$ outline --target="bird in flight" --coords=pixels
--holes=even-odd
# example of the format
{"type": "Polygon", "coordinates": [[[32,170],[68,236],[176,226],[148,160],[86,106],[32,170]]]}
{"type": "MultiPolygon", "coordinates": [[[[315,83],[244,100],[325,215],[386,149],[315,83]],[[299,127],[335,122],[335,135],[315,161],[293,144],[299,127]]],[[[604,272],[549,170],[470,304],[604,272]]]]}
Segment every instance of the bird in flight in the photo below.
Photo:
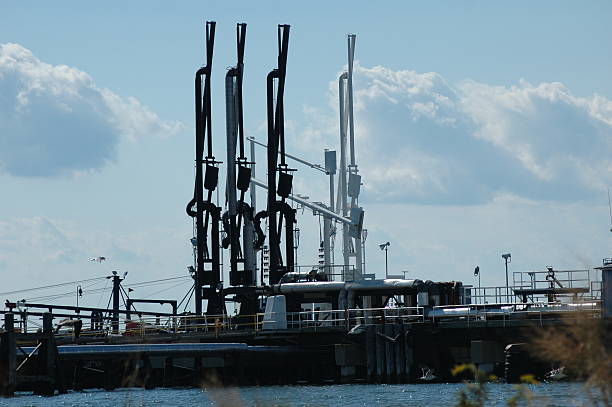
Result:
{"type": "Polygon", "coordinates": [[[100,257],[96,257],[89,260],[92,262],[96,262],[100,263],[106,260],[106,257],[102,256],[98,256],[100,257]]]}

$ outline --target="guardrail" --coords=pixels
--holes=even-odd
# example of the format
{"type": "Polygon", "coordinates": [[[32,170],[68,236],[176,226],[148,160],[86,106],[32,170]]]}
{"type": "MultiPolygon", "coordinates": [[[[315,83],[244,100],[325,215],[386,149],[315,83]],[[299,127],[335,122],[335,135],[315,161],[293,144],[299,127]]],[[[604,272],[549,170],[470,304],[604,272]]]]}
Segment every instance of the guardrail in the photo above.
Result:
{"type": "MultiPolygon", "coordinates": [[[[556,302],[479,304],[436,306],[429,309],[418,307],[377,308],[334,310],[311,310],[283,313],[243,315],[181,315],[164,318],[143,316],[133,319],[120,319],[120,336],[144,337],[163,334],[171,335],[198,332],[219,334],[230,331],[255,332],[264,330],[264,323],[286,322],[286,328],[292,330],[308,330],[312,331],[337,329],[349,331],[359,326],[378,325],[393,322],[411,323],[420,322],[443,323],[451,321],[475,321],[502,320],[504,325],[509,320],[518,317],[541,321],[552,316],[564,316],[577,314],[592,317],[601,316],[601,300],[579,303],[560,303],[556,302]]],[[[98,329],[81,329],[79,338],[84,339],[112,336],[112,321],[107,321],[98,329]]],[[[57,338],[69,338],[75,335],[75,328],[65,328],[56,333],[57,338]]]]}
{"type": "MultiPolygon", "coordinates": [[[[400,308],[378,308],[335,310],[310,310],[297,312],[275,313],[268,315],[266,322],[274,323],[281,319],[285,321],[288,329],[305,330],[316,330],[333,328],[349,330],[359,325],[376,325],[395,321],[408,322],[422,322],[426,320],[424,307],[402,307],[400,308]]],[[[218,334],[229,331],[259,331],[263,329],[265,313],[259,313],[251,315],[237,315],[233,316],[223,315],[183,315],[160,320],[159,318],[145,317],[129,320],[124,319],[120,320],[120,335],[125,336],[145,337],[149,335],[170,334],[178,334],[194,332],[214,333],[218,334]]],[[[80,338],[106,336],[111,336],[111,324],[107,323],[102,330],[81,330],[80,338]]],[[[66,329],[57,334],[58,338],[74,336],[72,329],[66,329]]]]}
{"type": "Polygon", "coordinates": [[[429,319],[433,322],[442,322],[454,320],[465,320],[468,324],[472,321],[476,321],[501,320],[504,326],[511,319],[517,319],[520,315],[520,319],[538,320],[541,326],[543,324],[543,320],[550,317],[561,317],[566,318],[570,316],[595,318],[601,316],[601,300],[576,303],[543,302],[531,303],[483,304],[476,304],[433,307],[428,314],[429,319]]]}
{"type": "MultiPolygon", "coordinates": [[[[530,284],[522,285],[518,285],[508,287],[508,293],[506,293],[506,286],[477,287],[468,285],[464,286],[465,291],[469,290],[469,298],[472,304],[484,305],[501,304],[519,302],[521,297],[513,292],[515,289],[548,288],[542,284],[530,284]]],[[[584,288],[589,289],[587,293],[574,294],[568,293],[558,293],[553,296],[563,302],[570,302],[574,301],[574,296],[582,301],[597,300],[601,299],[601,281],[578,280],[574,280],[572,284],[568,284],[568,288],[584,288]]],[[[548,302],[548,296],[544,294],[527,295],[530,303],[537,303],[548,302]]]]}
{"type": "Polygon", "coordinates": [[[374,278],[370,274],[358,275],[354,265],[327,265],[314,264],[310,265],[297,265],[295,268],[297,272],[304,276],[305,280],[309,275],[324,274],[328,281],[349,281],[358,280],[362,278],[368,279],[369,278],[374,278]]]}
{"type": "Polygon", "coordinates": [[[513,272],[513,288],[538,288],[555,287],[574,288],[578,287],[587,288],[590,286],[590,272],[588,269],[574,270],[555,270],[551,268],[549,270],[543,271],[519,271],[513,272]]]}

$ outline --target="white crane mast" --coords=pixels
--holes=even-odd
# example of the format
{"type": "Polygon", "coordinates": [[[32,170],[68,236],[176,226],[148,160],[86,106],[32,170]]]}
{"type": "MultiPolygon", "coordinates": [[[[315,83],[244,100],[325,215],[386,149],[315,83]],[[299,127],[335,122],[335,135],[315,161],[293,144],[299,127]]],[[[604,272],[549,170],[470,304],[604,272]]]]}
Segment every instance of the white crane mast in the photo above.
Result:
{"type": "MultiPolygon", "coordinates": [[[[358,167],[356,163],[355,153],[353,99],[353,66],[356,36],[350,33],[347,38],[348,46],[348,70],[339,76],[339,109],[340,131],[340,164],[338,192],[339,209],[344,217],[358,218],[363,217],[363,209],[358,206],[358,199],[361,182],[361,178],[358,174],[358,167]],[[347,137],[349,142],[350,163],[347,163],[347,137]]],[[[356,228],[352,229],[350,225],[343,224],[343,257],[344,261],[343,274],[343,280],[359,280],[363,278],[363,250],[361,230],[356,228]],[[351,257],[355,257],[355,272],[350,273],[351,257]]]]}

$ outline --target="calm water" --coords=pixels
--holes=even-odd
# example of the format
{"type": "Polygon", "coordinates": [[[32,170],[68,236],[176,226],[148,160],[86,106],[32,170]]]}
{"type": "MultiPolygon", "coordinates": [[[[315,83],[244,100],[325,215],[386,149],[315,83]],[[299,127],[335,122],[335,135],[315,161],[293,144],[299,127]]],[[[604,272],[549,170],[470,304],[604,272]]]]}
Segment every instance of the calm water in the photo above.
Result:
{"type": "MultiPolygon", "coordinates": [[[[42,397],[27,395],[18,395],[9,399],[0,399],[0,406],[89,406],[94,407],[135,406],[178,406],[182,407],[195,406],[331,406],[452,406],[456,403],[458,390],[462,388],[463,384],[411,384],[409,385],[343,385],[321,386],[282,386],[229,388],[214,390],[184,389],[168,389],[146,390],[123,389],[110,392],[100,391],[72,392],[68,394],[54,397],[42,397]]],[[[582,391],[582,383],[556,383],[528,386],[537,399],[533,401],[533,406],[555,406],[564,407],[585,405],[587,400],[582,391]]],[[[500,384],[489,384],[489,406],[506,406],[505,401],[515,393],[514,385],[500,384]]]]}

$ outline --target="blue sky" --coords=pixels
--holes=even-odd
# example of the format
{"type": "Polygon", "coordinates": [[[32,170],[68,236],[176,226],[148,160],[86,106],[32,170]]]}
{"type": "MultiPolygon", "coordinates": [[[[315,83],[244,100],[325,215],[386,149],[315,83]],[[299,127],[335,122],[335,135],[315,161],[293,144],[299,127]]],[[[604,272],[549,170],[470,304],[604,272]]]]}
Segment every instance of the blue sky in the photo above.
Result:
{"type": "MultiPolygon", "coordinates": [[[[132,282],[183,274],[190,258],[191,223],[183,213],[193,189],[193,74],[203,60],[203,22],[208,19],[218,21],[214,65],[213,122],[217,154],[223,157],[224,113],[222,80],[226,67],[235,64],[235,23],[247,22],[245,97],[247,134],[265,138],[265,75],[276,63],[276,23],[291,23],[286,99],[288,142],[291,151],[313,161],[322,162],[322,148],[335,148],[337,141],[336,79],[346,62],[346,33],[357,33],[356,107],[357,153],[364,181],[369,270],[380,274],[385,261],[375,244],[390,240],[390,265],[393,270],[409,269],[415,278],[472,282],[472,268],[479,263],[486,285],[503,283],[502,252],[512,251],[515,270],[596,266],[611,248],[606,188],[612,184],[612,93],[611,4],[607,2],[485,2],[394,2],[383,5],[366,2],[257,3],[253,2],[135,2],[111,4],[3,2],[0,9],[0,92],[0,181],[0,269],[9,276],[5,290],[103,275],[113,268],[129,271],[132,282]],[[88,263],[89,258],[100,255],[110,257],[107,264],[88,263]]],[[[301,260],[315,261],[318,229],[317,219],[306,213],[299,224],[303,229],[301,260]]],[[[321,200],[326,197],[325,180],[303,169],[296,176],[296,190],[321,200]]],[[[167,291],[179,295],[187,288],[179,286],[167,291]]],[[[84,301],[98,302],[98,294],[84,301]]]]}

